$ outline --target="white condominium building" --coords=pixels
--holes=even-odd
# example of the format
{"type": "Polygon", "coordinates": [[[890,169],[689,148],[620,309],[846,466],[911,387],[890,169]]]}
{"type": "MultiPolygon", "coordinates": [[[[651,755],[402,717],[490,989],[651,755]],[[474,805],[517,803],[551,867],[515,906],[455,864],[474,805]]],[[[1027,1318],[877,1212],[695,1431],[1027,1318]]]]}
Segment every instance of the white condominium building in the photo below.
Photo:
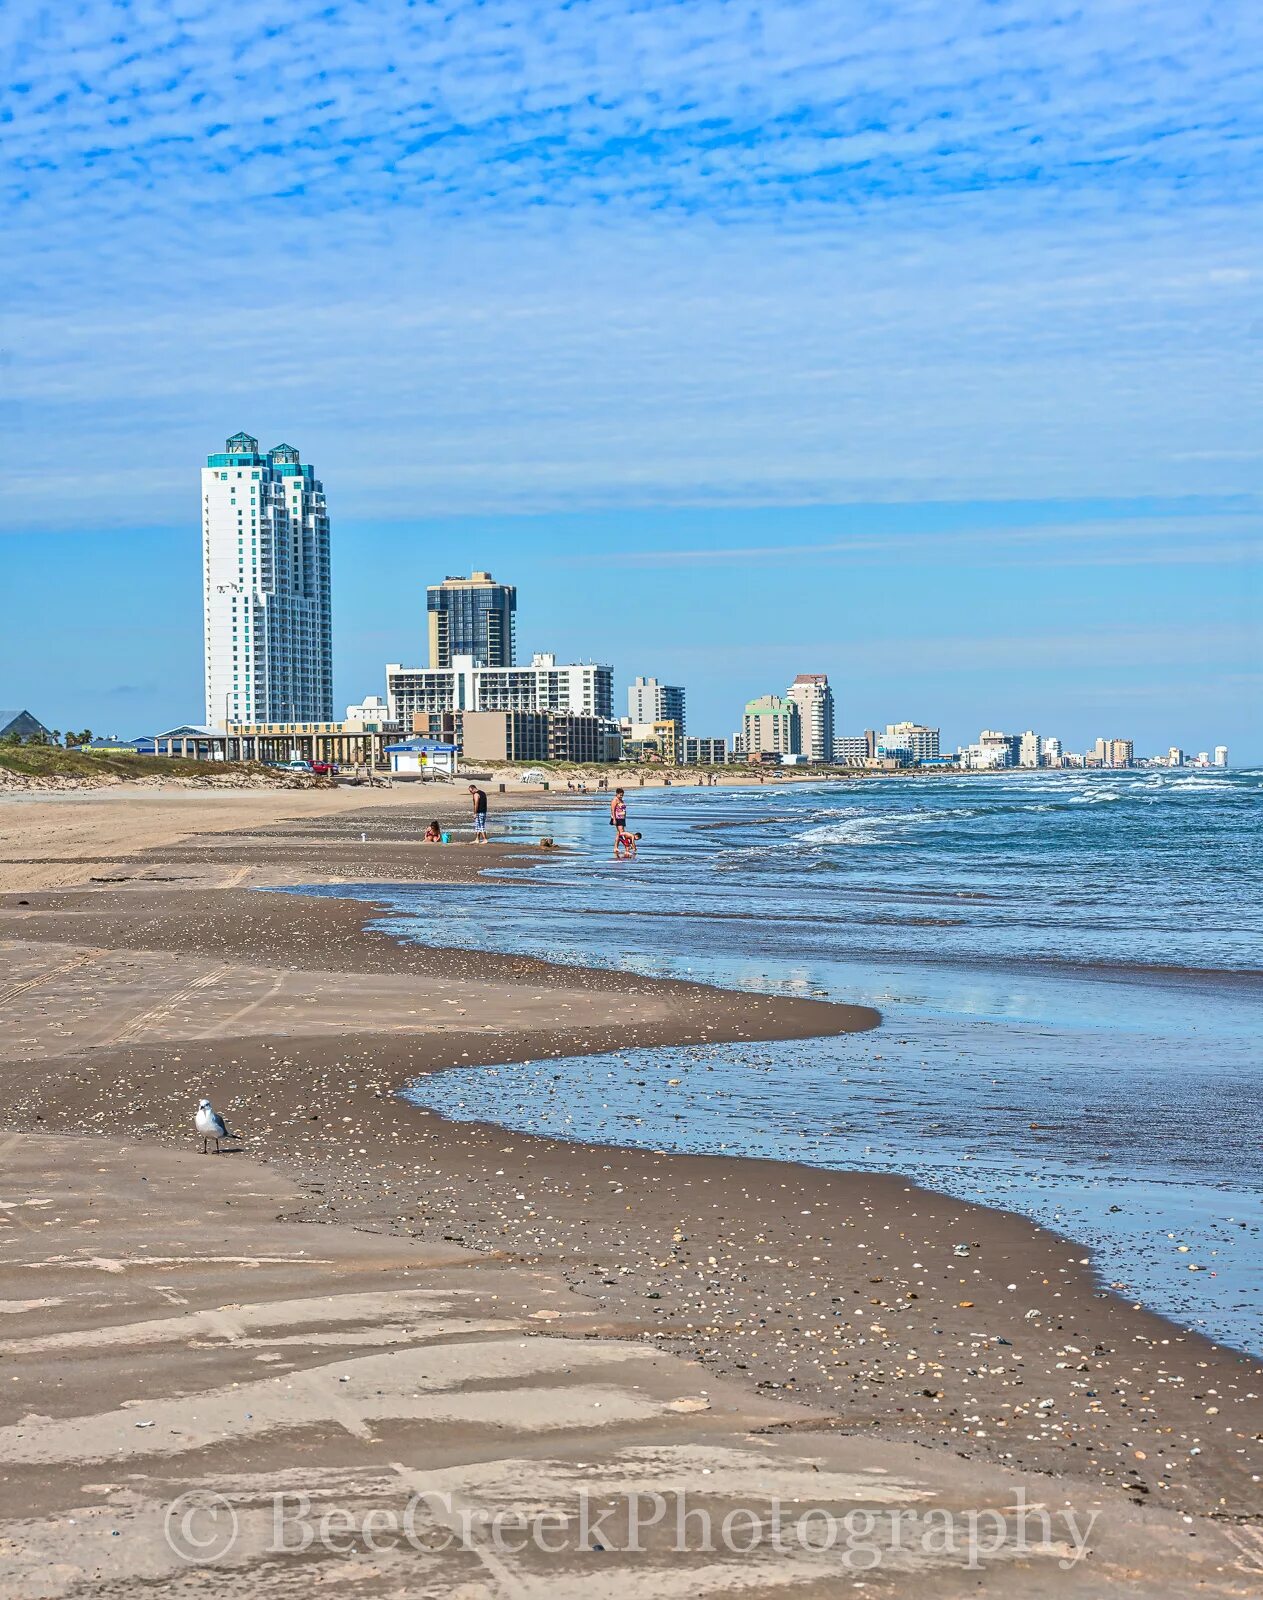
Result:
{"type": "Polygon", "coordinates": [[[496,667],[476,666],[474,656],[456,655],[450,668],[412,668],[390,663],[386,668],[387,694],[391,718],[410,728],[413,715],[473,711],[555,711],[612,719],[613,693],[613,667],[599,664],[559,664],[554,653],[535,654],[529,665],[496,667]]]}
{"type": "Polygon", "coordinates": [[[202,471],[202,505],[206,724],[328,722],[333,718],[333,702],[328,518],[323,487],[292,446],[280,445],[260,454],[257,439],[240,432],[227,440],[223,453],[210,454],[202,471]]]}
{"type": "Polygon", "coordinates": [[[833,694],[826,674],[798,674],[787,691],[787,697],[798,709],[800,727],[801,753],[811,761],[827,763],[833,760],[835,711],[833,694]]]}
{"type": "Polygon", "coordinates": [[[905,749],[912,764],[938,758],[940,754],[940,730],[906,720],[897,724],[888,724],[880,743],[888,750],[905,749]]]}

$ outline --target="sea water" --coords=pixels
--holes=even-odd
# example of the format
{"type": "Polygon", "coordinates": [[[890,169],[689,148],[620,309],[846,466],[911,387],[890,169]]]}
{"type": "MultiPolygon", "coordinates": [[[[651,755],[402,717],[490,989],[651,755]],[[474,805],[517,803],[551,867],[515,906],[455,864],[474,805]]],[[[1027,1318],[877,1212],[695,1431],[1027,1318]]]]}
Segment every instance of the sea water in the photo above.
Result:
{"type": "Polygon", "coordinates": [[[656,1050],[452,1071],[408,1085],[409,1098],[444,1114],[567,1139],[796,1160],[826,1167],[903,1173],[931,1189],[1020,1212],[1091,1247],[1101,1283],[1237,1347],[1263,1353],[1263,1121],[1259,1042],[1263,1032],[1263,772],[1015,774],[628,791],[632,825],[645,836],[635,862],[611,861],[606,799],[571,799],[545,814],[504,814],[494,832],[528,840],[545,831],[573,853],[515,872],[516,885],[373,887],[395,936],[786,994],[869,1003],[884,1019],[874,1032],[802,1041],[656,1050]]]}

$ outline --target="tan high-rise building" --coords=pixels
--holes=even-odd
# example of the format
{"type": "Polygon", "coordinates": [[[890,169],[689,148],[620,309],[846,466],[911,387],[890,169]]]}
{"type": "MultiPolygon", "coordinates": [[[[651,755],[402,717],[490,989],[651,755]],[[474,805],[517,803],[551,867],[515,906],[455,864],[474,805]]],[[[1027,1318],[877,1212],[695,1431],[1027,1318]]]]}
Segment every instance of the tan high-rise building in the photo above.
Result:
{"type": "Polygon", "coordinates": [[[1134,760],[1134,741],[1116,738],[1108,741],[1107,758],[1107,764],[1112,767],[1127,767],[1132,765],[1134,760]]]}
{"type": "Polygon", "coordinates": [[[835,711],[833,694],[826,674],[798,674],[787,691],[787,697],[798,708],[800,727],[801,753],[814,762],[829,763],[833,758],[835,711]]]}

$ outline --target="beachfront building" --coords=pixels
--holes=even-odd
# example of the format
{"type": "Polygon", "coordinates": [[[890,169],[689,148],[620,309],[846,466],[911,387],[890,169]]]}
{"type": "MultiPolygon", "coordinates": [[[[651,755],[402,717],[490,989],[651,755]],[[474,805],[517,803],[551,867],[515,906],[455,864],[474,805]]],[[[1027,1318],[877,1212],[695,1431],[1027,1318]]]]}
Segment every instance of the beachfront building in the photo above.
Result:
{"type": "Polygon", "coordinates": [[[982,730],[977,745],[992,753],[985,760],[978,763],[979,767],[1013,767],[1018,765],[1020,755],[1021,735],[1008,734],[994,730],[982,730]]]}
{"type": "Polygon", "coordinates": [[[1103,767],[1120,768],[1129,767],[1134,764],[1134,746],[1132,740],[1097,738],[1092,753],[1096,764],[1103,767]]]}
{"type": "Polygon", "coordinates": [[[515,622],[517,599],[515,586],[496,583],[489,572],[475,570],[470,577],[451,576],[427,589],[427,618],[430,668],[450,669],[457,657],[469,656],[477,667],[513,667],[516,647],[515,622]]]}
{"type": "Polygon", "coordinates": [[[802,753],[800,712],[797,703],[787,698],[770,694],[747,701],[743,718],[742,747],[747,759],[802,753]]]}
{"type": "Polygon", "coordinates": [[[811,762],[830,763],[834,758],[835,703],[827,674],[797,674],[787,693],[787,699],[797,707],[800,727],[801,753],[811,762]]]}
{"type": "Polygon", "coordinates": [[[863,735],[858,736],[835,736],[833,751],[833,762],[838,765],[853,767],[862,767],[870,754],[867,738],[863,735]]]}
{"type": "Polygon", "coordinates": [[[1185,763],[1185,753],[1183,749],[1179,747],[1170,747],[1168,753],[1166,764],[1170,767],[1182,767],[1185,763]]]}
{"type": "Polygon", "coordinates": [[[889,753],[902,749],[907,752],[908,764],[913,765],[936,758],[940,755],[940,729],[906,721],[888,725],[878,742],[879,750],[884,747],[889,753]]]}
{"type": "Polygon", "coordinates": [[[1061,740],[1054,737],[1045,737],[1042,741],[1041,764],[1051,768],[1059,768],[1063,761],[1063,749],[1061,740]]]}
{"type": "Polygon", "coordinates": [[[646,760],[675,765],[682,760],[682,744],[675,719],[663,719],[647,723],[636,723],[625,717],[619,725],[625,757],[630,760],[646,760]]]}
{"type": "Polygon", "coordinates": [[[415,718],[484,711],[554,711],[612,719],[613,669],[608,665],[589,663],[560,664],[553,653],[538,653],[527,666],[481,667],[468,654],[455,657],[450,668],[409,668],[395,663],[386,666],[387,698],[392,721],[413,727],[415,718]]]}
{"type": "Polygon", "coordinates": [[[283,444],[261,453],[256,438],[240,432],[227,439],[223,452],[209,454],[201,475],[206,723],[223,727],[227,723],[327,722],[333,718],[333,698],[328,514],[323,487],[293,447],[283,444]]]}
{"type": "Polygon", "coordinates": [[[1021,735],[1019,749],[1019,766],[1023,768],[1036,768],[1040,766],[1042,753],[1042,742],[1040,736],[1029,730],[1021,735]]]}
{"type": "Polygon", "coordinates": [[[461,751],[466,762],[488,761],[530,763],[548,761],[582,764],[616,762],[620,757],[622,742],[618,727],[610,718],[550,711],[495,711],[465,712],[462,718],[461,751]]]}
{"type": "Polygon", "coordinates": [[[1009,750],[1006,744],[995,742],[988,742],[984,738],[962,748],[960,752],[960,766],[967,770],[994,770],[1006,768],[1013,764],[1009,757],[1009,750]]]}
{"type": "Polygon", "coordinates": [[[1218,768],[1226,768],[1228,765],[1228,747],[1225,745],[1218,745],[1214,747],[1214,766],[1218,768]]]}
{"type": "Polygon", "coordinates": [[[729,753],[728,741],[721,737],[711,738],[686,736],[682,741],[682,762],[686,765],[722,765],[727,762],[729,753]]]}
{"type": "Polygon", "coordinates": [[[633,724],[648,724],[673,720],[677,727],[677,738],[683,738],[685,731],[685,714],[686,692],[683,686],[664,684],[655,677],[636,677],[627,690],[628,720],[633,724]]]}

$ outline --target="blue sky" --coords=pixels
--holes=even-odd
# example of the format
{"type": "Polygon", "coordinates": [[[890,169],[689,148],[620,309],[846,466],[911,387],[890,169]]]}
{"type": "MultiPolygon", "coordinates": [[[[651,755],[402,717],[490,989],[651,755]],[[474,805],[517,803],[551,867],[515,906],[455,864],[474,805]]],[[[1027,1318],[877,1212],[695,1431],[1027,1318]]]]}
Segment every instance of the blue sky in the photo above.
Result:
{"type": "Polygon", "coordinates": [[[1079,747],[1099,734],[1131,734],[1144,749],[1229,743],[1238,759],[1263,759],[1259,625],[1263,355],[1263,11],[1241,0],[932,4],[493,0],[483,4],[69,4],[54,9],[18,0],[3,16],[5,293],[0,331],[0,586],[29,599],[0,623],[0,703],[27,704],[47,721],[134,733],[201,713],[197,467],[236,428],[296,444],[324,478],[334,522],[337,690],[344,701],[381,689],[384,661],[420,659],[424,584],[481,565],[519,584],[521,642],[686,682],[695,732],[731,732],[743,701],[809,669],[831,673],[846,731],[908,717],[939,723],[952,742],[987,726],[1036,727],[1079,747]]]}

